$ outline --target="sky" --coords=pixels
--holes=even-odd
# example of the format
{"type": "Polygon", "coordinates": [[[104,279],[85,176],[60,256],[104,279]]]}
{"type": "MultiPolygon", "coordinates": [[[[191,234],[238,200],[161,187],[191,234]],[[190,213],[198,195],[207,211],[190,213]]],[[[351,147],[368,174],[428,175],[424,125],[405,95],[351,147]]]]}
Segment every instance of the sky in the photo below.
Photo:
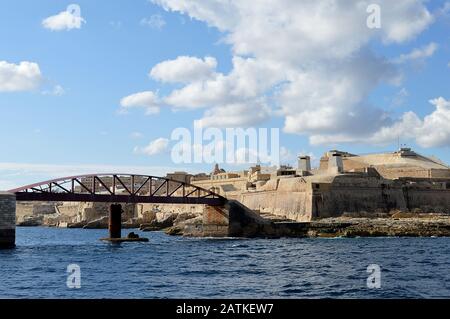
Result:
{"type": "MultiPolygon", "coordinates": [[[[297,155],[309,154],[315,164],[326,150],[337,149],[359,154],[396,151],[400,143],[422,154],[435,156],[450,164],[450,1],[390,0],[369,1],[263,0],[248,1],[228,0],[78,0],[74,2],[57,0],[0,0],[0,189],[9,189],[46,179],[84,173],[116,172],[159,175],[178,170],[193,172],[210,171],[213,163],[175,163],[171,154],[175,142],[171,137],[177,127],[193,131],[194,123],[223,131],[227,128],[278,128],[281,164],[295,164],[297,155]]],[[[241,169],[247,165],[223,164],[226,170],[241,169]]]]}

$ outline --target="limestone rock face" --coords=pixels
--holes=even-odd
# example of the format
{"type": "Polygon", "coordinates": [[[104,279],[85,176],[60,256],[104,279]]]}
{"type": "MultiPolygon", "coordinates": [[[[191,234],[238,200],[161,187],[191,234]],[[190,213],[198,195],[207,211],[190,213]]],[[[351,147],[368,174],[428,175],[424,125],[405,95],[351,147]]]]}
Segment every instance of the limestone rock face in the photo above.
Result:
{"type": "Polygon", "coordinates": [[[146,231],[154,231],[161,230],[167,228],[172,227],[175,219],[177,218],[177,214],[166,214],[162,220],[155,219],[149,223],[143,224],[140,226],[141,230],[146,231]]]}
{"type": "Polygon", "coordinates": [[[182,213],[178,214],[178,215],[173,222],[174,224],[174,225],[182,223],[187,221],[188,220],[195,218],[199,216],[200,215],[192,213],[188,212],[185,212],[187,213],[182,213]]]}
{"type": "Polygon", "coordinates": [[[109,218],[108,216],[105,216],[89,222],[85,225],[82,227],[85,229],[106,229],[108,228],[109,218]]]}
{"type": "Polygon", "coordinates": [[[17,226],[25,227],[29,227],[42,226],[43,224],[43,217],[41,216],[27,216],[22,219],[22,220],[17,222],[17,226]]]}
{"type": "MultiPolygon", "coordinates": [[[[18,204],[17,215],[17,221],[18,225],[41,225],[55,227],[82,227],[92,222],[92,226],[100,219],[109,215],[109,211],[110,203],[69,202],[65,203],[50,202],[44,203],[24,202],[18,204]],[[36,223],[31,221],[36,219],[36,223]]],[[[122,204],[123,212],[122,217],[122,221],[127,223],[126,227],[138,227],[140,223],[134,223],[136,216],[136,204],[122,204]]]]}
{"type": "Polygon", "coordinates": [[[80,221],[82,222],[68,223],[67,223],[66,227],[69,228],[82,228],[88,223],[85,221],[80,221]]]}

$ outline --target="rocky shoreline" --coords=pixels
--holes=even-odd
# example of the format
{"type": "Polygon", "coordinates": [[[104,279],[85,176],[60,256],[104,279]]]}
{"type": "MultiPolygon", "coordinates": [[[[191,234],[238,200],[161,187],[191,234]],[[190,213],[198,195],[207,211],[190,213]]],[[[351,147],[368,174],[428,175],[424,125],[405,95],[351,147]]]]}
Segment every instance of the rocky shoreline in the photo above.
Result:
{"type": "MultiPolygon", "coordinates": [[[[396,212],[389,214],[380,214],[354,215],[320,219],[309,222],[280,221],[279,219],[263,219],[256,221],[250,226],[251,230],[245,237],[277,238],[282,237],[328,238],[341,237],[450,237],[450,215],[435,213],[419,213],[396,212]]],[[[165,213],[160,215],[152,214],[152,218],[144,220],[137,218],[128,219],[123,221],[122,228],[126,229],[137,228],[143,231],[164,231],[167,235],[178,236],[194,236],[189,230],[203,224],[202,216],[194,213],[165,213]]],[[[108,229],[108,215],[91,221],[84,221],[75,223],[47,224],[40,218],[23,220],[18,226],[43,226],[69,228],[98,229],[108,229]]]]}
{"type": "MultiPolygon", "coordinates": [[[[390,215],[379,217],[350,217],[346,216],[330,218],[325,218],[309,222],[293,222],[289,221],[256,223],[250,227],[254,228],[245,237],[277,238],[284,237],[313,238],[331,238],[344,237],[348,238],[359,237],[450,237],[450,215],[445,214],[423,213],[419,214],[415,213],[410,213],[398,212],[390,215]]],[[[191,236],[184,231],[191,228],[193,225],[201,223],[201,219],[196,218],[177,223],[172,226],[164,230],[168,235],[191,236]]]]}
{"type": "Polygon", "coordinates": [[[318,221],[311,222],[305,235],[307,237],[323,237],[327,238],[340,237],[450,237],[450,216],[443,216],[399,218],[351,218],[347,217],[329,218],[318,221]]]}

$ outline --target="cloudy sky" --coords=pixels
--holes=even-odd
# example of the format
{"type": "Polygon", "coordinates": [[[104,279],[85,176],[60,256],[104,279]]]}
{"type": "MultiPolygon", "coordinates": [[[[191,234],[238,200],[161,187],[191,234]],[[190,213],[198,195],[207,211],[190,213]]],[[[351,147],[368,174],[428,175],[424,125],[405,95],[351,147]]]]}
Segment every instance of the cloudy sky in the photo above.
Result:
{"type": "Polygon", "coordinates": [[[390,0],[367,1],[265,0],[246,1],[236,0],[80,0],[75,3],[55,0],[1,0],[0,5],[0,142],[0,189],[6,189],[37,180],[68,174],[117,171],[159,175],[171,170],[210,170],[210,164],[176,165],[170,160],[171,134],[176,127],[192,128],[194,122],[216,128],[239,127],[279,128],[283,163],[294,162],[296,154],[305,153],[317,158],[326,150],[337,148],[356,153],[395,151],[399,141],[426,155],[434,155],[450,163],[450,1],[390,0]],[[368,7],[376,3],[381,10],[381,28],[367,27],[368,7]]]}

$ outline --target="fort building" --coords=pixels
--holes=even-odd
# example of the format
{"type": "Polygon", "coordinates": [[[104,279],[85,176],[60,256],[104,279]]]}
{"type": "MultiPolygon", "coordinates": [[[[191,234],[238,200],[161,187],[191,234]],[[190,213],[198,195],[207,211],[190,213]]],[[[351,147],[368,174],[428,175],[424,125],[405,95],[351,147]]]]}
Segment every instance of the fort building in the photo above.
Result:
{"type": "MultiPolygon", "coordinates": [[[[309,156],[298,156],[297,168],[284,165],[277,167],[256,165],[241,171],[226,171],[216,165],[210,173],[190,174],[186,172],[176,172],[167,174],[166,178],[198,186],[212,191],[231,200],[235,200],[262,216],[274,220],[286,220],[304,222],[330,217],[363,213],[377,215],[394,211],[434,213],[450,213],[450,168],[437,158],[422,156],[407,147],[394,152],[360,155],[353,154],[337,150],[331,150],[325,153],[314,167],[309,156]]],[[[98,219],[108,214],[108,205],[101,203],[43,203],[39,205],[32,203],[19,203],[17,211],[17,222],[28,222],[27,217],[40,215],[46,224],[64,225],[98,219]]],[[[161,204],[131,204],[125,206],[124,220],[146,220],[155,216],[162,220],[175,213],[201,216],[206,208],[200,205],[161,204]]],[[[121,185],[103,177],[101,184],[98,180],[86,177],[81,179],[83,184],[107,192],[106,188],[115,188],[119,193],[123,190],[121,185]]],[[[160,182],[152,183],[152,192],[156,192],[160,182]]],[[[171,191],[180,192],[173,183],[169,185],[171,191]]],[[[140,193],[148,193],[150,189],[144,188],[140,193]]],[[[134,177],[137,183],[143,182],[138,177],[134,177]]]]}
{"type": "Polygon", "coordinates": [[[213,191],[229,199],[237,200],[246,206],[263,214],[269,214],[295,221],[309,221],[320,218],[340,216],[345,213],[356,213],[360,212],[375,213],[397,210],[405,211],[442,212],[450,213],[450,168],[438,159],[421,155],[408,148],[402,148],[395,152],[364,155],[357,155],[337,150],[326,152],[320,159],[319,168],[312,168],[310,156],[299,156],[297,168],[282,166],[278,168],[256,166],[240,172],[225,172],[219,169],[217,165],[209,177],[191,178],[191,183],[213,191]]]}

